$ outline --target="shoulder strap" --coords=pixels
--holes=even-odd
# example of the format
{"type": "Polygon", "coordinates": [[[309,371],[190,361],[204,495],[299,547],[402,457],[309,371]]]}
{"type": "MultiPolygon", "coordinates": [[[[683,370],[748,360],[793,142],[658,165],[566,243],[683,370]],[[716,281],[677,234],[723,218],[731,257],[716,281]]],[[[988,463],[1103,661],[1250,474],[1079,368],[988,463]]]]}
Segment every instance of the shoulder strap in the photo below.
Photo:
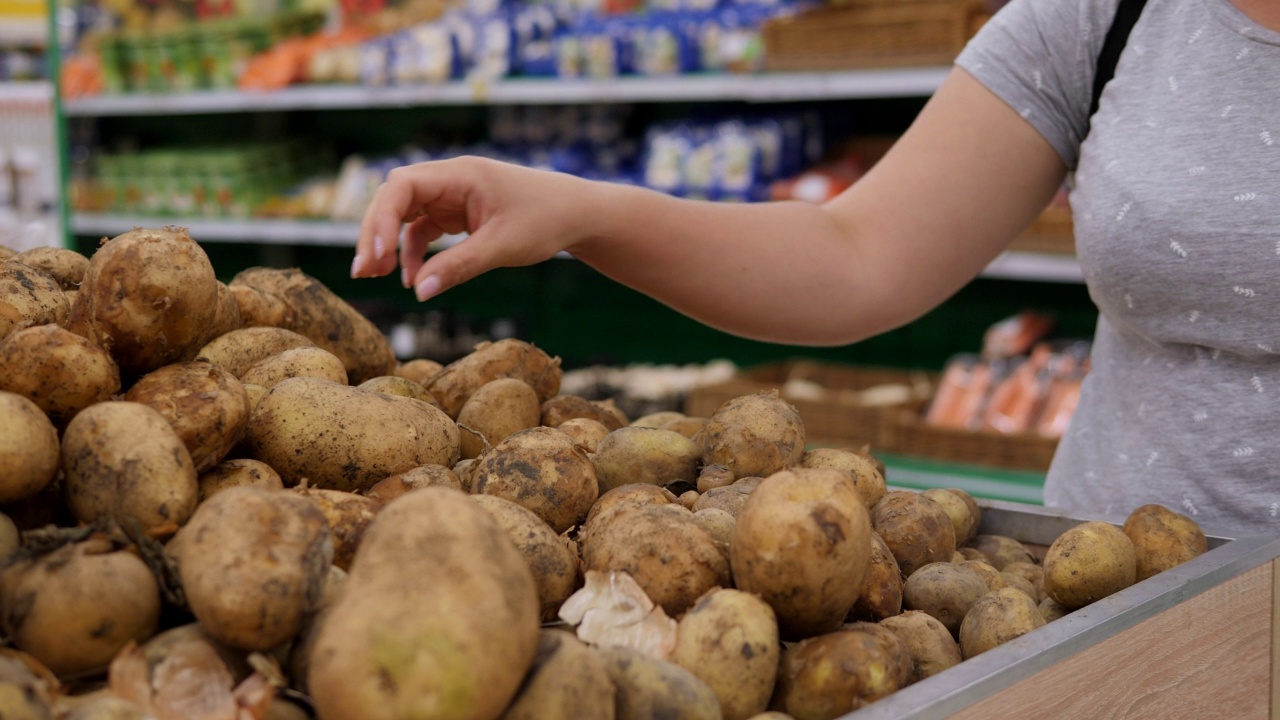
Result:
{"type": "Polygon", "coordinates": [[[1119,59],[1132,29],[1135,25],[1143,10],[1146,0],[1120,0],[1113,22],[1107,34],[1099,56],[1093,85],[1092,98],[1089,114],[1090,118],[1097,112],[1103,88],[1113,78],[1119,59]]]}

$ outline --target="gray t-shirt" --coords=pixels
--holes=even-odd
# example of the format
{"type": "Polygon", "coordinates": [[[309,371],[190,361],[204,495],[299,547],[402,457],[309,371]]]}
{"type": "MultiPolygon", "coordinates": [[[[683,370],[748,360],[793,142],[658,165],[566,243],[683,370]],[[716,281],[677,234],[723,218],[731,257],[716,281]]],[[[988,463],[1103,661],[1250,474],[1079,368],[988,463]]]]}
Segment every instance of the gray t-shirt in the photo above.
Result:
{"type": "Polygon", "coordinates": [[[1078,254],[1092,298],[1100,310],[1089,375],[1078,408],[1046,479],[1045,504],[1078,511],[1122,516],[1144,503],[1160,503],[1192,516],[1206,528],[1280,534],[1280,262],[1280,33],[1261,27],[1224,0],[1149,0],[1094,116],[1088,117],[1095,63],[1118,0],[1013,0],[985,26],[956,62],[1015,109],[1043,135],[1075,174],[1072,200],[1078,254]]]}

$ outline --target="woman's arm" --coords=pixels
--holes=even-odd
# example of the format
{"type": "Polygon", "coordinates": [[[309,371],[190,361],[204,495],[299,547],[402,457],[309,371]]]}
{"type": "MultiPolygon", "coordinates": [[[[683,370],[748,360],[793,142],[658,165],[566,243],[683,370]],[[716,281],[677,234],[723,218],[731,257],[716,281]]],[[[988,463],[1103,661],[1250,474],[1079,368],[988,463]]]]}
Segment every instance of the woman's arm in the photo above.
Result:
{"type": "Polygon", "coordinates": [[[365,218],[352,275],[387,275],[396,264],[393,244],[374,240],[396,238],[404,221],[409,221],[399,259],[420,297],[433,295],[496,267],[531,264],[565,249],[605,274],[707,324],[746,337],[795,344],[845,344],[894,328],[927,312],[979,273],[1044,207],[1063,180],[1065,169],[1057,154],[1028,122],[965,72],[956,68],[887,156],[849,190],[823,206],[795,202],[739,205],[684,200],[637,188],[599,183],[475,159],[420,164],[396,171],[381,188],[365,218]],[[442,233],[469,231],[469,239],[422,262],[427,244],[442,233]]]}

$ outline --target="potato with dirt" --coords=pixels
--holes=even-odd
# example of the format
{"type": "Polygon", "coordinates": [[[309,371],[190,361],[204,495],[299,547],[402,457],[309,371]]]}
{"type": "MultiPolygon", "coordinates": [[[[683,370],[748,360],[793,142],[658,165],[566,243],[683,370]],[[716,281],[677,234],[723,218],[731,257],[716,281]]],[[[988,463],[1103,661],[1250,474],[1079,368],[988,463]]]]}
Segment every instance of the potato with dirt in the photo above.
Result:
{"type": "Polygon", "coordinates": [[[533,576],[540,602],[542,622],[550,622],[556,619],[559,608],[580,584],[579,561],[574,543],[567,537],[557,534],[534,513],[509,500],[489,495],[474,495],[470,497],[488,511],[507,534],[526,562],[533,576]]]}
{"type": "Polygon", "coordinates": [[[215,467],[239,442],[247,428],[250,414],[248,397],[241,382],[223,369],[206,362],[185,362],[166,366],[145,375],[134,384],[124,396],[125,401],[143,404],[157,411],[170,425],[182,440],[190,455],[198,474],[215,467]]]}
{"type": "Polygon", "coordinates": [[[1033,564],[1037,562],[1035,555],[1020,542],[1015,539],[1000,535],[982,534],[974,537],[968,547],[975,551],[981,553],[983,559],[998,570],[1002,570],[1007,565],[1018,562],[1028,562],[1033,564]]]}
{"type": "Polygon", "coordinates": [[[1011,587],[987,593],[973,604],[960,627],[959,640],[962,656],[967,660],[1045,625],[1045,621],[1037,607],[1037,603],[1023,591],[1011,587]]]}
{"type": "Polygon", "coordinates": [[[308,377],[326,380],[342,385],[348,385],[347,372],[342,360],[332,353],[321,348],[308,346],[289,349],[256,362],[244,371],[240,377],[243,383],[258,385],[268,390],[286,379],[297,377],[308,377]]]}
{"type": "Polygon", "coordinates": [[[721,588],[712,590],[700,598],[679,620],[676,646],[670,660],[689,671],[708,685],[718,698],[724,720],[744,720],[765,710],[774,689],[780,654],[776,617],[772,609],[757,596],[734,589],[721,588]]]}
{"type": "Polygon", "coordinates": [[[976,536],[980,517],[975,517],[969,504],[957,492],[947,489],[933,488],[925,490],[921,494],[938,503],[944,510],[952,522],[954,528],[957,547],[963,546],[969,542],[976,536]]]}
{"type": "Polygon", "coordinates": [[[736,517],[745,506],[751,493],[763,478],[751,477],[738,480],[726,486],[712,488],[700,494],[693,508],[695,512],[705,509],[715,508],[724,510],[736,517]]]}
{"type": "Polygon", "coordinates": [[[1082,607],[1133,585],[1137,575],[1137,557],[1134,544],[1122,530],[1106,522],[1091,521],[1074,526],[1058,536],[1047,551],[1043,562],[1045,592],[1064,607],[1073,610],[1082,607]]]}
{"type": "Polygon", "coordinates": [[[315,487],[352,492],[366,490],[389,476],[428,464],[452,466],[458,458],[460,440],[458,426],[438,409],[419,401],[367,391],[315,378],[290,378],[271,388],[259,402],[251,418],[245,440],[251,456],[273,467],[289,486],[306,479],[315,487]]]}
{"type": "Polygon", "coordinates": [[[19,329],[50,324],[64,325],[68,320],[71,308],[65,295],[54,279],[41,271],[13,260],[0,260],[0,340],[19,329]]]}
{"type": "MultiPolygon", "coordinates": [[[[736,519],[726,511],[718,508],[706,508],[693,513],[694,519],[711,534],[714,539],[727,551],[730,544],[736,523],[736,519]]],[[[689,508],[693,503],[687,504],[682,500],[681,505],[689,508]]],[[[689,492],[697,495],[694,491],[689,492]]]]}
{"type": "Polygon", "coordinates": [[[702,451],[696,444],[678,433],[657,428],[630,426],[610,432],[598,445],[593,461],[601,491],[607,491],[626,484],[639,483],[665,486],[680,482],[691,484],[697,480],[702,451]]]}
{"type": "Polygon", "coordinates": [[[445,412],[455,419],[471,395],[489,382],[501,378],[515,378],[523,381],[533,389],[542,403],[558,394],[562,374],[558,357],[551,357],[532,344],[514,339],[505,339],[495,342],[480,343],[471,353],[448,365],[433,377],[427,387],[430,392],[436,396],[445,412]]]}
{"type": "Polygon", "coordinates": [[[52,482],[58,471],[60,462],[60,446],[57,430],[44,413],[34,402],[18,394],[0,391],[0,502],[11,502],[36,495],[52,482]]]}
{"type": "Polygon", "coordinates": [[[461,457],[465,459],[476,458],[487,448],[495,446],[514,433],[538,426],[540,419],[539,400],[535,391],[525,382],[516,378],[499,378],[480,387],[466,401],[457,416],[457,422],[462,430],[461,441],[461,457]]]}
{"type": "Polygon", "coordinates": [[[758,594],[775,610],[782,637],[791,639],[807,637],[838,628],[859,596],[870,563],[871,529],[867,510],[850,476],[837,470],[797,468],[772,474],[756,487],[737,517],[730,553],[734,581],[738,589],[758,594]]]}
{"type": "Polygon", "coordinates": [[[217,305],[212,323],[206,338],[206,343],[223,335],[244,327],[244,323],[234,296],[229,287],[221,282],[217,282],[217,305]]]}
{"type": "Polygon", "coordinates": [[[64,427],[76,413],[92,404],[109,400],[122,389],[119,369],[106,351],[84,338],[51,323],[14,331],[0,342],[0,389],[27,397],[42,409],[56,426],[64,427]]]}
{"type": "Polygon", "coordinates": [[[912,661],[912,670],[909,683],[917,682],[958,664],[963,660],[960,648],[952,633],[937,619],[921,611],[909,610],[898,615],[885,618],[878,623],[893,632],[906,646],[912,661]]]}
{"type": "Polygon", "coordinates": [[[627,572],[655,604],[661,605],[668,616],[676,618],[711,588],[730,586],[730,564],[711,534],[685,509],[677,504],[619,508],[613,520],[602,526],[595,525],[581,535],[583,565],[586,571],[627,572]]]}
{"type": "Polygon", "coordinates": [[[231,487],[244,486],[254,486],[266,489],[284,489],[283,482],[278,474],[268,465],[259,461],[246,458],[238,458],[224,461],[198,476],[199,502],[203,502],[216,493],[231,487]]]}
{"type": "Polygon", "coordinates": [[[441,364],[430,359],[418,358],[397,365],[393,372],[395,376],[407,379],[424,387],[428,385],[434,376],[444,368],[441,364]]]}
{"type": "Polygon", "coordinates": [[[629,648],[613,647],[598,651],[616,688],[616,720],[656,720],[660,718],[679,718],[683,720],[720,720],[722,716],[718,700],[711,688],[683,667],[629,648]]]}
{"type": "Polygon", "coordinates": [[[777,688],[770,704],[771,709],[785,712],[797,720],[831,720],[857,710],[906,686],[911,677],[912,661],[908,649],[891,631],[883,630],[887,637],[863,628],[827,633],[803,640],[785,648],[780,662],[777,688]]]}
{"type": "Polygon", "coordinates": [[[90,263],[89,258],[73,250],[59,247],[38,247],[15,254],[12,259],[39,270],[53,278],[64,291],[78,289],[90,263]]]}
{"type": "Polygon", "coordinates": [[[200,505],[190,521],[170,542],[167,549],[177,564],[185,596],[202,630],[215,640],[237,649],[265,651],[293,638],[320,602],[333,556],[333,542],[325,515],[310,501],[291,492],[244,486],[224,490],[200,505]]]}
{"type": "Polygon", "coordinates": [[[133,525],[140,530],[165,535],[171,534],[192,515],[198,496],[198,475],[184,441],[160,413],[147,405],[122,401],[110,401],[90,406],[75,416],[64,433],[61,451],[61,466],[65,475],[67,500],[73,514],[81,523],[90,523],[102,517],[111,517],[126,527],[133,525]]]}
{"type": "Polygon", "coordinates": [[[597,403],[575,395],[558,395],[543,401],[540,407],[540,423],[544,426],[558,428],[565,423],[574,420],[586,419],[598,422],[611,432],[627,425],[617,414],[597,403]]]}
{"type": "Polygon", "coordinates": [[[366,492],[366,496],[383,502],[387,502],[408,492],[430,486],[441,486],[463,491],[461,481],[454,471],[441,465],[427,464],[389,477],[377,483],[366,492]]]}
{"type": "Polygon", "coordinates": [[[282,301],[289,311],[283,323],[278,325],[307,337],[316,345],[340,358],[352,383],[357,384],[374,377],[391,374],[395,366],[395,358],[386,336],[369,320],[316,279],[297,269],[281,269],[258,267],[241,271],[229,282],[229,287],[250,287],[272,299],[282,301]]]}
{"type": "Polygon", "coordinates": [[[591,460],[568,436],[553,428],[537,427],[513,433],[478,460],[479,464],[473,476],[472,490],[473,494],[490,494],[510,500],[532,511],[559,533],[581,523],[599,495],[598,481],[591,460]]]}
{"type": "Polygon", "coordinates": [[[425,386],[409,379],[392,375],[373,377],[356,386],[362,389],[375,392],[412,398],[439,407],[438,401],[427,390],[425,386]]]}
{"type": "Polygon", "coordinates": [[[868,459],[850,451],[833,448],[817,448],[804,452],[799,463],[801,467],[837,469],[849,473],[854,482],[868,509],[872,508],[887,492],[885,480],[882,472],[868,459]]]}
{"type": "Polygon", "coordinates": [[[135,229],[111,239],[92,255],[66,327],[105,348],[117,363],[123,377],[133,378],[175,362],[192,359],[208,339],[216,318],[218,303],[218,282],[205,251],[181,228],[135,229]]]}
{"type": "Polygon", "coordinates": [[[1137,571],[1136,580],[1141,581],[1194,558],[1207,552],[1207,539],[1199,525],[1189,517],[1157,504],[1149,504],[1136,508],[1127,518],[1122,529],[1134,545],[1136,555],[1137,571]]]}
{"type": "Polygon", "coordinates": [[[886,494],[871,510],[872,526],[885,542],[897,561],[904,576],[908,578],[920,567],[934,562],[949,562],[956,551],[955,531],[950,518],[939,504],[921,494],[911,491],[894,491],[886,494]]]}
{"type": "Polygon", "coordinates": [[[598,448],[599,444],[610,431],[598,421],[587,418],[575,418],[562,423],[555,428],[571,437],[575,443],[589,453],[594,454],[598,448]]]}
{"type": "Polygon", "coordinates": [[[958,636],[962,622],[972,606],[990,591],[986,582],[974,572],[949,562],[937,562],[924,565],[907,578],[903,588],[903,605],[905,609],[922,611],[940,621],[953,635],[958,636]]]}
{"type": "Polygon", "coordinates": [[[381,510],[383,503],[370,497],[349,492],[307,487],[299,487],[293,491],[305,498],[321,511],[328,524],[333,546],[332,564],[343,571],[348,570],[365,532],[377,513],[381,510]]]}
{"type": "Polygon", "coordinates": [[[799,462],[805,450],[805,428],[795,408],[778,397],[777,391],[741,396],[725,403],[711,417],[704,430],[703,465],[722,465],[732,470],[735,478],[754,476],[765,477],[799,462]]]}
{"type": "Polygon", "coordinates": [[[616,689],[600,655],[592,648],[564,630],[545,628],[541,632],[534,662],[516,698],[501,716],[499,720],[546,720],[550,718],[590,718],[594,720],[611,720],[615,718],[616,689]]]}
{"type": "Polygon", "coordinates": [[[981,560],[965,560],[961,562],[953,562],[953,564],[978,576],[986,585],[989,591],[1007,587],[1008,583],[1002,573],[985,561],[981,560]]]}
{"type": "Polygon", "coordinates": [[[116,550],[107,539],[92,539],[64,546],[48,554],[34,558],[18,559],[4,569],[0,605],[4,631],[16,647],[32,655],[55,673],[66,676],[104,668],[127,643],[147,640],[156,630],[160,613],[159,588],[147,565],[129,550],[116,550]]]}
{"type": "Polygon", "coordinates": [[[360,592],[345,591],[322,621],[310,657],[308,682],[318,715],[328,720],[396,720],[407,717],[498,718],[510,703],[533,664],[539,639],[539,604],[534,580],[523,558],[491,515],[461,492],[431,486],[389,502],[368,529],[350,571],[349,586],[360,592]]]}
{"type": "Polygon", "coordinates": [[[297,333],[278,327],[246,327],[217,336],[201,348],[195,359],[220,366],[239,379],[248,369],[258,362],[292,349],[315,346],[311,340],[297,333]]]}
{"type": "Polygon", "coordinates": [[[846,619],[850,621],[868,621],[873,622],[902,613],[903,597],[903,579],[896,561],[882,539],[874,531],[870,533],[871,544],[869,565],[859,596],[850,610],[846,619]]]}
{"type": "Polygon", "coordinates": [[[658,486],[642,484],[628,484],[603,493],[591,507],[583,524],[579,537],[583,538],[601,527],[608,525],[625,509],[650,505],[665,505],[674,503],[678,504],[678,498],[666,489],[658,486]]]}

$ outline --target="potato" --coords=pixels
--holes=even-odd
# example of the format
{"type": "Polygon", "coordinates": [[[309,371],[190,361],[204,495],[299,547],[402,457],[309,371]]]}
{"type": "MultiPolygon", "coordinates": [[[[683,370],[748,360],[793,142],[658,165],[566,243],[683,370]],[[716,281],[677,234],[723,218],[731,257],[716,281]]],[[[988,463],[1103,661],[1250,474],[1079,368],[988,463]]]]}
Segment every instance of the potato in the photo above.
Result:
{"type": "Polygon", "coordinates": [[[599,527],[606,525],[624,509],[649,505],[664,505],[678,502],[678,498],[669,491],[659,486],[640,484],[629,484],[614,489],[602,494],[592,506],[584,522],[580,536],[586,536],[599,527]]]}
{"type": "Polygon", "coordinates": [[[349,586],[349,574],[335,566],[331,566],[324,584],[324,589],[319,603],[316,609],[304,622],[302,629],[290,644],[287,665],[292,688],[304,693],[310,692],[307,683],[310,668],[311,654],[321,627],[349,586]]]}
{"type": "Polygon", "coordinates": [[[482,386],[471,395],[458,413],[457,422],[463,429],[461,436],[461,458],[477,458],[485,448],[494,446],[516,432],[538,426],[540,419],[540,404],[537,394],[527,383],[515,378],[499,378],[482,386]]]}
{"type": "Polygon", "coordinates": [[[1046,622],[1051,622],[1064,616],[1070,612],[1051,597],[1045,597],[1038,605],[1038,609],[1046,622]]]}
{"type": "Polygon", "coordinates": [[[536,427],[512,434],[496,446],[480,460],[475,472],[472,492],[476,494],[488,494],[506,498],[534,512],[560,534],[581,523],[598,496],[598,484],[594,468],[584,452],[565,434],[552,428],[536,427]]]}
{"type": "Polygon", "coordinates": [[[581,535],[583,564],[586,571],[627,572],[655,604],[661,605],[669,617],[678,617],[703,594],[714,587],[727,587],[731,580],[728,560],[711,535],[688,511],[676,504],[667,505],[619,508],[613,521],[601,526],[595,526],[581,535]]]}
{"type": "Polygon", "coordinates": [[[977,502],[970,494],[963,490],[956,488],[946,488],[946,491],[958,497],[965,503],[969,510],[969,514],[972,519],[972,523],[968,537],[963,539],[957,536],[957,546],[970,544],[981,527],[981,521],[982,515],[981,508],[977,502]]]}
{"type": "Polygon", "coordinates": [[[587,418],[575,418],[562,423],[556,428],[570,436],[578,446],[583,448],[588,453],[595,453],[601,440],[609,433],[608,429],[598,421],[587,418]]]}
{"type": "Polygon", "coordinates": [[[66,324],[70,314],[70,305],[56,281],[45,273],[13,260],[0,260],[0,340],[19,329],[48,324],[66,324]]]}
{"type": "Polygon", "coordinates": [[[273,327],[246,327],[219,336],[209,342],[198,352],[196,360],[205,361],[220,366],[239,379],[252,366],[258,362],[291,349],[303,347],[314,347],[314,343],[306,337],[285,329],[273,327]]]}
{"type": "Polygon", "coordinates": [[[1027,594],[1037,604],[1040,600],[1040,594],[1036,587],[1031,582],[1021,575],[1001,570],[1000,574],[1007,587],[1017,589],[1027,594]]]}
{"type": "Polygon", "coordinates": [[[713,489],[730,486],[736,481],[730,468],[720,465],[706,465],[701,468],[697,480],[697,489],[699,493],[706,493],[713,489]]]}
{"type": "Polygon", "coordinates": [[[198,484],[199,502],[203,502],[216,493],[231,487],[244,486],[253,486],[268,489],[283,489],[283,483],[279,475],[268,465],[259,461],[250,459],[234,459],[224,461],[198,476],[198,484]]]}
{"type": "Polygon", "coordinates": [[[847,620],[878,621],[902,613],[903,593],[903,580],[897,563],[884,541],[874,531],[870,533],[871,546],[868,570],[858,597],[847,616],[847,620]]]}
{"type": "Polygon", "coordinates": [[[216,286],[217,290],[217,305],[211,326],[206,336],[206,343],[223,335],[242,328],[244,324],[234,295],[228,286],[219,281],[216,286]]]}
{"type": "Polygon", "coordinates": [[[934,562],[949,562],[956,550],[954,527],[944,509],[936,502],[918,493],[910,491],[894,491],[886,494],[871,510],[872,528],[879,534],[895,557],[904,576],[908,578],[920,567],[934,562]]]}
{"type": "Polygon", "coordinates": [[[322,512],[328,524],[333,546],[332,564],[343,571],[349,570],[351,562],[367,528],[382,506],[381,502],[372,498],[348,492],[315,488],[298,488],[297,493],[311,502],[322,512]]]}
{"type": "Polygon", "coordinates": [[[119,370],[108,353],[93,343],[56,325],[41,325],[15,331],[0,341],[0,380],[0,390],[19,394],[31,400],[43,410],[55,425],[64,426],[76,413],[92,404],[108,400],[121,390],[119,370]]]}
{"type": "Polygon", "coordinates": [[[771,709],[784,711],[797,720],[829,720],[859,709],[904,687],[910,679],[911,657],[907,648],[892,632],[884,631],[897,645],[891,645],[884,636],[861,629],[832,632],[807,639],[784,649],[780,663],[778,685],[771,705],[771,709]]]}
{"type": "MultiPolygon", "coordinates": [[[[602,400],[597,400],[591,401],[592,404],[606,412],[619,423],[619,427],[630,425],[630,420],[627,415],[615,402],[612,398],[607,398],[602,400]]],[[[610,423],[605,423],[607,427],[610,423]]]]}
{"type": "Polygon", "coordinates": [[[297,313],[285,299],[271,292],[256,288],[239,285],[231,285],[227,287],[235,302],[244,327],[268,327],[287,328],[296,323],[297,313]]]}
{"type": "Polygon", "coordinates": [[[733,471],[735,478],[754,476],[766,477],[799,461],[805,449],[805,436],[803,423],[794,408],[778,397],[776,391],[738,397],[725,403],[715,412],[705,428],[703,463],[723,465],[733,471]]]}
{"type": "MultiPolygon", "coordinates": [[[[49,720],[54,717],[54,694],[61,688],[51,672],[28,654],[6,648],[0,648],[0,716],[8,720],[49,720]]],[[[58,698],[59,704],[65,702],[64,698],[58,698]]]]}
{"type": "Polygon", "coordinates": [[[559,390],[561,376],[560,359],[551,357],[531,344],[513,339],[506,339],[491,343],[480,343],[473,352],[445,367],[429,383],[428,390],[437,397],[446,413],[455,418],[470,395],[490,381],[506,377],[520,379],[533,388],[542,403],[555,396],[559,390]]]}
{"type": "Polygon", "coordinates": [[[903,586],[903,605],[905,609],[923,611],[938,620],[954,635],[958,635],[963,619],[977,600],[989,592],[987,583],[974,572],[948,562],[935,562],[923,566],[909,576],[903,586]]]}
{"type": "Polygon", "coordinates": [[[966,560],[955,564],[959,567],[975,574],[986,584],[988,590],[996,590],[1009,586],[1001,572],[997,570],[987,562],[980,560],[966,560]]]}
{"type": "Polygon", "coordinates": [[[677,421],[686,417],[683,413],[675,411],[660,411],[639,417],[629,423],[629,426],[634,427],[661,428],[661,426],[669,422],[677,421]]]}
{"type": "Polygon", "coordinates": [[[145,640],[154,633],[159,620],[160,600],[157,584],[146,564],[130,551],[114,551],[107,540],[91,540],[67,545],[38,559],[21,561],[6,568],[0,602],[3,630],[17,648],[31,654],[56,674],[67,675],[103,669],[128,642],[145,640]]]}
{"type": "Polygon", "coordinates": [[[387,502],[408,492],[430,486],[440,486],[462,491],[461,481],[453,471],[441,465],[429,464],[393,475],[375,484],[366,494],[370,497],[383,502],[387,502]]]}
{"type": "Polygon", "coordinates": [[[717,696],[706,684],[684,668],[629,648],[614,647],[601,649],[599,653],[616,688],[616,720],[655,720],[659,718],[679,718],[683,720],[719,720],[722,716],[717,696]]]}
{"type": "Polygon", "coordinates": [[[59,467],[59,442],[57,430],[37,405],[21,395],[0,391],[0,502],[10,502],[36,495],[54,479],[59,467]]]}
{"type": "Polygon", "coordinates": [[[1207,552],[1207,540],[1203,531],[1196,522],[1189,517],[1157,504],[1148,504],[1135,509],[1127,518],[1122,529],[1134,545],[1136,555],[1137,571],[1136,580],[1141,581],[1207,552]]]}
{"type": "Polygon", "coordinates": [[[1016,540],[1008,537],[997,535],[978,535],[970,542],[970,547],[980,552],[987,562],[998,570],[1002,570],[1006,565],[1016,562],[1023,562],[1036,563],[1036,558],[1026,547],[1016,540]]]}
{"type": "Polygon", "coordinates": [[[744,720],[765,710],[774,688],[780,655],[776,617],[770,606],[755,595],[732,589],[715,589],[702,596],[679,620],[676,646],[670,660],[704,681],[716,696],[725,720],[744,720]]]}
{"type": "Polygon", "coordinates": [[[479,467],[479,463],[474,459],[464,459],[459,461],[453,466],[452,471],[458,479],[461,486],[461,490],[465,493],[472,493],[474,484],[474,476],[479,467]]]}
{"type": "Polygon", "coordinates": [[[344,592],[322,621],[310,658],[308,684],[318,715],[328,720],[392,720],[409,717],[497,718],[510,703],[533,663],[539,639],[539,605],[535,583],[523,558],[491,515],[464,494],[447,488],[428,487],[388,502],[369,528],[352,566],[349,583],[360,592],[344,592]]]}
{"type": "Polygon", "coordinates": [[[192,359],[207,340],[216,318],[218,303],[217,279],[205,251],[181,228],[139,229],[117,236],[98,249],[91,258],[66,327],[103,347],[112,355],[124,377],[136,377],[174,362],[192,359]]]}
{"type": "Polygon", "coordinates": [[[1133,544],[1121,529],[1104,522],[1090,521],[1073,527],[1058,536],[1047,551],[1044,563],[1044,586],[1047,594],[1064,607],[1074,610],[1128,587],[1136,582],[1137,566],[1136,551],[1133,544]]]}
{"type": "Polygon", "coordinates": [[[148,720],[152,717],[140,706],[118,696],[109,694],[104,694],[77,705],[61,720],[148,720]]]}
{"type": "Polygon", "coordinates": [[[124,400],[148,406],[157,411],[176,432],[188,451],[198,474],[216,466],[242,438],[249,422],[249,400],[242,384],[232,375],[221,368],[206,362],[186,362],[166,366],[145,375],[124,395],[124,400]]]}
{"type": "Polygon", "coordinates": [[[1044,589],[1044,572],[1042,566],[1027,562],[1014,562],[1006,565],[1000,572],[1019,576],[1026,580],[1035,591],[1034,597],[1038,601],[1043,600],[1046,596],[1044,589]]]}
{"type": "Polygon", "coordinates": [[[53,278],[63,290],[74,290],[78,288],[90,263],[88,258],[73,250],[57,247],[37,247],[14,255],[12,259],[41,271],[53,278]]]}
{"type": "Polygon", "coordinates": [[[659,426],[662,429],[673,431],[691,439],[701,447],[702,443],[701,435],[709,422],[709,418],[697,417],[686,417],[688,416],[669,421],[659,426]]]}
{"type": "Polygon", "coordinates": [[[957,547],[969,542],[977,533],[977,519],[972,515],[969,504],[958,495],[950,490],[938,488],[923,490],[922,495],[938,503],[944,510],[953,524],[957,547]]]}
{"type": "Polygon", "coordinates": [[[267,388],[260,385],[249,383],[241,383],[245,390],[250,412],[251,418],[261,400],[267,394],[267,388]]]}
{"type": "Polygon", "coordinates": [[[880,625],[892,631],[905,645],[912,659],[912,670],[909,682],[914,683],[960,663],[962,659],[960,648],[950,631],[937,619],[922,611],[909,610],[895,616],[887,617],[880,621],[880,625]]]}
{"type": "Polygon", "coordinates": [[[872,508],[887,492],[884,476],[871,461],[853,452],[832,448],[815,448],[804,453],[800,460],[800,467],[819,468],[830,468],[840,470],[850,474],[868,509],[872,508]]]}
{"type": "Polygon", "coordinates": [[[289,492],[242,486],[224,490],[200,505],[188,524],[170,542],[168,550],[176,561],[187,600],[202,630],[215,640],[241,650],[267,650],[296,636],[308,615],[318,608],[333,555],[333,541],[324,514],[310,500],[289,492]]]}
{"type": "Polygon", "coordinates": [[[306,478],[314,487],[350,491],[363,491],[389,476],[428,464],[452,466],[458,457],[460,440],[458,427],[438,409],[420,401],[365,391],[314,378],[290,378],[271,388],[255,408],[245,440],[253,458],[266,462],[291,486],[306,478]]]}
{"type": "Polygon", "coordinates": [[[693,508],[695,512],[705,509],[715,508],[725,510],[736,518],[746,504],[756,484],[741,484],[743,481],[737,481],[728,486],[713,488],[701,493],[693,508]]]}
{"type": "Polygon", "coordinates": [[[174,531],[192,515],[198,498],[198,485],[195,467],[182,439],[159,412],[146,405],[122,401],[110,401],[91,406],[77,414],[64,432],[61,455],[69,506],[79,522],[90,523],[101,517],[111,517],[125,525],[133,522],[141,530],[161,533],[174,531]]]}
{"type": "Polygon", "coordinates": [[[560,605],[578,588],[580,576],[577,556],[568,539],[558,535],[534,513],[509,500],[489,495],[472,495],[472,499],[490,513],[507,534],[528,565],[534,579],[541,607],[540,616],[543,622],[555,621],[560,605]]]}
{"type": "Polygon", "coordinates": [[[731,545],[732,572],[738,589],[759,594],[775,611],[784,638],[809,637],[838,627],[858,597],[870,563],[871,529],[867,511],[850,476],[837,470],[798,468],[771,474],[751,494],[738,516],[731,545]]]}
{"type": "Polygon", "coordinates": [[[5,260],[9,259],[13,257],[17,254],[17,251],[9,247],[0,244],[0,260],[5,260]]]}
{"type": "Polygon", "coordinates": [[[395,366],[395,359],[386,336],[370,321],[317,280],[297,269],[279,269],[258,267],[242,271],[231,280],[230,287],[246,285],[283,301],[293,313],[283,326],[308,338],[319,347],[325,349],[341,359],[351,382],[357,384],[373,377],[390,374],[395,366]]]}
{"type": "Polygon", "coordinates": [[[679,482],[692,483],[697,479],[702,450],[687,438],[674,432],[649,427],[629,426],[609,433],[599,444],[593,460],[598,481],[602,492],[630,483],[654,484],[664,486],[679,482]]]}
{"type": "Polygon", "coordinates": [[[540,633],[537,651],[533,664],[516,698],[501,716],[499,720],[545,720],[551,718],[589,718],[601,720],[614,720],[615,714],[616,690],[602,659],[595,650],[563,630],[543,629],[540,633]]]}
{"type": "Polygon", "coordinates": [[[244,383],[259,385],[268,390],[286,379],[297,377],[308,377],[322,379],[342,385],[348,385],[348,376],[342,360],[332,353],[318,347],[300,347],[287,350],[258,361],[245,370],[240,377],[244,383]]]}
{"type": "Polygon", "coordinates": [[[428,385],[434,376],[444,368],[440,363],[427,359],[415,359],[398,365],[394,371],[394,375],[410,380],[424,387],[428,385]]]}
{"type": "Polygon", "coordinates": [[[1013,588],[1006,588],[988,593],[975,602],[961,624],[959,638],[962,656],[966,660],[1023,635],[1046,624],[1034,601],[1023,591],[1013,588]]]}
{"type": "Polygon", "coordinates": [[[425,386],[406,378],[394,376],[379,376],[365,381],[358,386],[362,389],[381,393],[408,397],[425,402],[439,408],[439,403],[431,393],[427,390],[425,386]]]}
{"type": "Polygon", "coordinates": [[[154,666],[175,652],[181,653],[192,650],[206,657],[216,657],[227,670],[229,679],[235,682],[244,681],[253,671],[246,652],[229,647],[215,640],[202,630],[198,623],[193,622],[160,632],[144,642],[140,648],[147,661],[154,666]]]}
{"type": "Polygon", "coordinates": [[[21,543],[20,532],[13,520],[7,515],[0,513],[0,567],[3,567],[3,560],[13,554],[19,547],[21,543]]]}
{"type": "Polygon", "coordinates": [[[953,563],[958,555],[961,561],[968,560],[977,560],[990,565],[991,558],[982,552],[972,547],[962,547],[957,549],[956,553],[953,557],[953,563]]]}
{"type": "Polygon", "coordinates": [[[693,517],[705,529],[711,534],[713,538],[727,550],[731,542],[736,520],[733,515],[719,508],[705,508],[694,513],[693,517]]]}
{"type": "Polygon", "coordinates": [[[611,432],[627,425],[627,423],[622,422],[614,412],[598,404],[577,396],[569,395],[558,395],[542,402],[540,409],[540,423],[544,426],[556,428],[568,421],[578,419],[587,419],[596,421],[605,427],[607,431],[611,432]]]}

